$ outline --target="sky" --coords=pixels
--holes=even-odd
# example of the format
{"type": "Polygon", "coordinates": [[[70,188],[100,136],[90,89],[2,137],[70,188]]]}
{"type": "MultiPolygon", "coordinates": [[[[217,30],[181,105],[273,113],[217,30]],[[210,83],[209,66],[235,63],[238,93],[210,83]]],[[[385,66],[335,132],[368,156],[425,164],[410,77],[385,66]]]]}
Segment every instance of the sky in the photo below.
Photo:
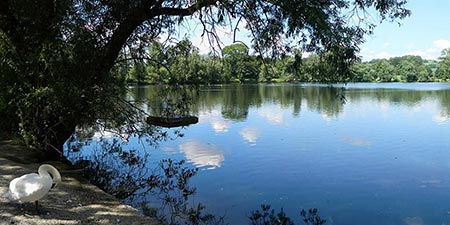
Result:
{"type": "MultiPolygon", "coordinates": [[[[366,37],[366,42],[360,46],[360,55],[363,61],[369,61],[373,59],[386,58],[407,55],[418,55],[425,59],[437,59],[440,55],[442,50],[446,48],[450,48],[450,0],[408,0],[407,6],[412,12],[411,16],[400,21],[401,25],[395,22],[384,21],[376,27],[373,34],[366,37]]],[[[200,53],[207,54],[210,50],[208,41],[198,35],[202,27],[190,24],[189,28],[191,35],[189,35],[191,42],[200,49],[200,53]]],[[[229,28],[224,28],[218,31],[224,46],[231,44],[232,35],[229,28]]],[[[240,32],[237,38],[250,45],[247,32],[240,32]]]]}
{"type": "Polygon", "coordinates": [[[442,50],[446,48],[450,48],[450,1],[446,0],[409,0],[407,6],[412,12],[411,16],[402,20],[400,26],[396,23],[392,23],[384,22],[375,29],[373,35],[366,37],[366,42],[362,45],[360,54],[365,62],[375,58],[388,58],[396,56],[409,55],[418,55],[425,59],[437,59],[440,55],[442,50]]]}

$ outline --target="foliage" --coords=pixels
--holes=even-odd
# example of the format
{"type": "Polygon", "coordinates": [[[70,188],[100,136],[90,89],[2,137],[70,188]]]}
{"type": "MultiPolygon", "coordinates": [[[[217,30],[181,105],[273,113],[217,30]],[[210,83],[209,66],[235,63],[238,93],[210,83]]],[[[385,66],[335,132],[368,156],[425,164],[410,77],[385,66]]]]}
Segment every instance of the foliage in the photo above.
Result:
{"type": "Polygon", "coordinates": [[[450,81],[450,48],[442,51],[441,57],[439,59],[440,61],[439,66],[436,71],[436,77],[441,80],[446,81],[450,81]]]}
{"type": "MultiPolygon", "coordinates": [[[[325,58],[337,74],[345,74],[350,64],[357,59],[356,54],[365,34],[371,33],[375,25],[365,13],[372,10],[382,20],[395,20],[404,18],[411,13],[405,8],[406,0],[333,0],[329,1],[315,0],[285,0],[269,1],[251,0],[241,1],[219,0],[178,1],[124,0],[70,0],[64,1],[44,0],[40,1],[28,0],[19,1],[7,0],[0,2],[1,71],[7,71],[0,82],[3,90],[0,96],[1,114],[11,119],[3,129],[13,133],[19,133],[29,145],[46,151],[54,155],[77,126],[94,123],[99,119],[116,121],[110,123],[118,125],[130,120],[121,112],[127,104],[122,104],[125,78],[145,83],[141,76],[144,71],[141,66],[130,75],[127,60],[155,61],[145,49],[163,33],[170,39],[184,20],[196,20],[202,25],[204,34],[210,38],[217,37],[216,27],[229,24],[236,32],[238,23],[245,20],[245,27],[253,33],[252,47],[263,57],[275,57],[291,51],[294,45],[311,52],[317,52],[325,58]],[[356,22],[347,22],[347,18],[354,18],[356,22]]],[[[183,75],[167,82],[174,84],[197,81],[202,75],[216,81],[211,74],[216,68],[205,69],[197,64],[187,65],[182,56],[192,55],[192,62],[198,62],[201,57],[188,49],[189,45],[182,41],[171,51],[166,51],[168,62],[172,67],[148,68],[144,70],[160,73],[164,82],[171,70],[180,70],[173,73],[183,75]]],[[[244,73],[254,80],[258,67],[252,62],[245,69],[252,68],[244,73]]],[[[247,77],[237,77],[241,80],[247,77]]]]}
{"type": "Polygon", "coordinates": [[[128,81],[134,81],[139,85],[145,84],[146,83],[146,79],[147,73],[146,68],[143,61],[137,61],[129,72],[128,77],[128,81]]]}
{"type": "MultiPolygon", "coordinates": [[[[302,69],[304,72],[303,78],[310,82],[323,82],[327,83],[336,82],[347,82],[351,75],[351,71],[347,71],[346,70],[347,74],[341,74],[341,71],[338,70],[323,57],[319,55],[313,55],[304,60],[302,65],[302,69]]],[[[330,55],[332,53],[326,53],[326,55],[330,55]]]]}
{"type": "Polygon", "coordinates": [[[370,71],[372,72],[371,77],[378,77],[374,80],[381,82],[383,82],[398,81],[394,78],[392,78],[392,77],[394,70],[394,66],[393,66],[386,60],[379,60],[373,65],[373,69],[370,71]]]}
{"type": "Polygon", "coordinates": [[[243,44],[240,43],[227,46],[222,50],[222,54],[224,67],[224,75],[227,80],[236,79],[242,82],[249,80],[257,80],[259,72],[259,64],[254,57],[249,55],[249,48],[243,44]]]}
{"type": "MultiPolygon", "coordinates": [[[[248,115],[251,108],[260,106],[266,101],[275,103],[292,110],[292,116],[299,116],[306,106],[309,111],[314,111],[330,118],[336,118],[343,112],[345,104],[345,99],[342,99],[342,94],[347,99],[355,102],[368,100],[388,102],[398,104],[415,105],[427,98],[435,98],[443,109],[441,113],[444,115],[450,114],[450,90],[432,90],[416,92],[405,89],[392,92],[390,88],[379,88],[362,92],[346,91],[332,85],[264,85],[266,84],[256,85],[228,84],[230,85],[220,85],[200,87],[201,95],[193,98],[190,104],[190,114],[198,114],[201,109],[213,109],[214,106],[221,105],[220,112],[224,118],[234,121],[240,121],[248,119],[248,115]]],[[[156,100],[152,100],[150,110],[150,114],[160,115],[162,111],[158,107],[164,104],[156,100]]],[[[159,92],[163,88],[159,85],[152,85],[148,87],[148,99],[157,99],[151,93],[159,92]]]]}
{"type": "Polygon", "coordinates": [[[436,69],[438,64],[437,62],[430,60],[424,60],[419,56],[408,56],[395,57],[388,59],[375,59],[369,62],[356,63],[353,67],[355,74],[353,81],[360,82],[422,82],[445,81],[445,75],[437,73],[436,69]]]}
{"type": "Polygon", "coordinates": [[[188,182],[196,173],[198,169],[190,169],[184,166],[184,160],[176,162],[170,159],[163,160],[159,163],[160,173],[156,175],[151,175],[148,179],[150,187],[149,191],[162,203],[156,215],[159,220],[166,224],[172,225],[177,224],[190,224],[194,225],[199,224],[207,224],[211,222],[215,222],[219,223],[220,220],[216,221],[216,217],[211,214],[204,214],[203,211],[206,208],[200,203],[190,207],[189,197],[195,193],[196,189],[189,186],[188,182]]]}
{"type": "MultiPolygon", "coordinates": [[[[146,81],[153,83],[188,83],[207,84],[226,83],[235,81],[242,82],[271,82],[275,81],[282,82],[322,82],[326,83],[347,82],[424,82],[445,81],[450,79],[446,67],[448,63],[448,57],[441,57],[439,62],[432,60],[425,60],[418,56],[409,56],[395,57],[388,59],[375,59],[369,62],[357,62],[352,64],[347,75],[340,74],[325,58],[317,54],[313,54],[303,59],[298,51],[296,55],[286,55],[281,58],[271,59],[267,58],[261,59],[248,54],[248,48],[242,44],[234,44],[223,48],[223,58],[214,58],[210,55],[201,56],[195,51],[171,61],[183,61],[183,63],[172,64],[166,63],[162,67],[151,61],[147,62],[147,72],[144,76],[146,81]],[[169,74],[165,68],[174,68],[169,74]],[[191,79],[179,79],[182,77],[188,77],[191,79]],[[195,71],[189,68],[196,68],[195,71]]],[[[139,70],[135,65],[131,71],[139,70]]],[[[162,62],[169,61],[162,57],[162,62]]],[[[160,52],[157,54],[165,54],[160,52]]]]}
{"type": "Polygon", "coordinates": [[[151,43],[147,49],[149,55],[142,61],[135,62],[128,75],[128,82],[141,84],[145,83],[186,84],[211,83],[222,83],[224,78],[221,76],[222,70],[222,64],[220,59],[211,55],[209,56],[203,56],[199,55],[198,50],[189,40],[185,39],[172,46],[165,47],[160,43],[156,41],[151,43]],[[141,77],[136,76],[136,71],[142,71],[141,77]],[[143,64],[146,69],[144,70],[138,70],[143,64]]]}
{"type": "MultiPolygon", "coordinates": [[[[253,212],[251,216],[249,216],[252,225],[293,225],[295,224],[284,212],[282,207],[280,211],[276,213],[274,209],[270,210],[271,206],[262,204],[261,207],[261,211],[257,210],[253,212]]],[[[303,208],[300,213],[303,218],[303,222],[307,225],[322,225],[326,223],[326,220],[321,219],[318,214],[318,210],[314,208],[309,210],[306,212],[303,208]]]]}
{"type": "Polygon", "coordinates": [[[68,154],[75,164],[84,167],[84,175],[93,183],[122,201],[131,202],[134,198],[135,206],[142,209],[144,214],[155,217],[164,224],[170,225],[187,224],[197,225],[200,224],[223,224],[223,217],[219,217],[205,212],[205,207],[201,204],[194,204],[191,197],[196,193],[196,188],[189,186],[190,179],[195,176],[197,172],[196,168],[192,169],[185,165],[185,160],[178,161],[170,159],[165,159],[161,160],[156,168],[149,170],[147,167],[149,154],[140,152],[136,149],[126,149],[123,142],[116,138],[111,140],[103,139],[99,140],[100,148],[89,158],[80,158],[75,155],[83,145],[80,139],[74,138],[70,144],[74,147],[69,149],[68,154]]]}
{"type": "MultiPolygon", "coordinates": [[[[290,110],[293,116],[302,115],[305,106],[310,111],[316,111],[320,114],[331,118],[336,117],[343,113],[344,104],[338,97],[341,89],[330,86],[313,85],[309,86],[299,85],[249,85],[231,84],[202,88],[202,94],[190,102],[190,112],[197,112],[201,109],[211,109],[218,105],[223,105],[222,113],[227,118],[236,121],[245,119],[251,107],[259,107],[267,100],[290,110]]],[[[94,156],[91,162],[92,169],[87,177],[92,178],[96,184],[128,203],[137,201],[136,208],[142,208],[147,214],[157,216],[159,206],[164,206],[159,200],[164,198],[164,194],[158,195],[158,202],[155,198],[147,198],[142,195],[154,192],[161,193],[158,188],[147,191],[139,191],[141,187],[147,185],[149,174],[160,175],[162,180],[153,179],[152,184],[166,183],[165,172],[158,164],[156,168],[147,169],[144,165],[151,165],[148,161],[142,160],[135,156],[142,156],[142,159],[152,159],[148,152],[140,152],[136,149],[122,149],[123,146],[119,145],[119,141],[102,143],[93,151],[94,156]],[[111,179],[109,180],[98,180],[102,183],[96,183],[96,179],[111,179]],[[155,202],[154,206],[148,202],[155,202]]],[[[368,101],[394,103],[398,105],[416,105],[425,99],[434,98],[442,107],[441,115],[450,116],[450,90],[425,90],[418,92],[404,89],[395,91],[379,88],[362,91],[349,91],[344,95],[353,102],[368,101]]],[[[152,94],[161,92],[168,93],[167,89],[159,85],[154,85],[147,88],[132,88],[130,95],[138,102],[143,102],[142,99],[149,98],[154,106],[149,108],[152,114],[158,114],[162,112],[157,106],[164,105],[165,100],[152,94]]],[[[167,133],[161,132],[142,137],[145,138],[160,136],[160,141],[177,138],[180,133],[167,133]]],[[[95,130],[87,130],[80,135],[76,134],[79,139],[93,137],[95,130]]],[[[206,216],[207,208],[198,214],[188,210],[188,214],[196,218],[196,215],[206,216]]],[[[202,209],[190,197],[188,206],[197,209],[202,209]]],[[[171,176],[172,185],[177,185],[178,178],[171,176]]],[[[177,99],[178,95],[172,97],[173,92],[166,98],[177,99]]],[[[183,171],[181,168],[189,164],[185,163],[175,171],[183,171]]],[[[183,199],[183,191],[175,191],[183,199]]],[[[74,142],[74,148],[68,149],[75,149],[80,143],[74,142]]],[[[174,188],[164,188],[161,190],[171,190],[174,188]]],[[[274,216],[277,217],[278,212],[274,211],[274,216]]],[[[78,155],[87,156],[86,152],[78,155]]],[[[186,214],[182,218],[189,218],[186,214]]],[[[140,106],[146,106],[146,102],[140,106]]],[[[71,154],[77,154],[76,150],[71,154]]],[[[172,164],[178,163],[172,160],[172,164]]],[[[216,216],[217,221],[221,218],[216,216]]],[[[192,190],[190,186],[187,190],[192,190]]]]}
{"type": "MultiPolygon", "coordinates": [[[[170,159],[162,159],[156,168],[148,168],[148,153],[133,149],[125,149],[125,143],[116,137],[105,139],[100,139],[97,143],[101,146],[90,150],[93,154],[86,158],[85,153],[80,152],[80,148],[89,142],[89,137],[94,134],[90,132],[84,134],[80,133],[69,142],[68,154],[70,159],[74,161],[76,165],[84,168],[83,173],[94,184],[121,200],[140,208],[145,215],[157,218],[162,224],[173,225],[225,224],[225,216],[218,216],[205,212],[206,206],[193,202],[192,198],[196,192],[196,188],[189,185],[190,181],[197,173],[198,168],[189,168],[183,160],[178,161],[170,159]]],[[[261,205],[261,210],[255,210],[249,218],[252,224],[260,224],[269,225],[273,224],[294,225],[293,221],[284,213],[283,209],[279,212],[270,209],[270,205],[261,205]]],[[[316,209],[310,209],[307,214],[303,209],[300,213],[306,225],[323,225],[326,221],[320,218],[316,209]]]]}

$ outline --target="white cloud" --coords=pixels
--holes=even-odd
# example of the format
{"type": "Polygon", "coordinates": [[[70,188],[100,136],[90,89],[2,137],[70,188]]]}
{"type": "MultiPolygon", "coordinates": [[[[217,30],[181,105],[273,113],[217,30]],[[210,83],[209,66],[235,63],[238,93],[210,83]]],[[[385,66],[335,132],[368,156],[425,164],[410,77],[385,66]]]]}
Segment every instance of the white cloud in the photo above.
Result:
{"type": "Polygon", "coordinates": [[[217,118],[213,118],[211,121],[212,128],[214,129],[215,133],[221,133],[228,132],[228,131],[231,127],[232,124],[231,121],[217,118]]]}
{"type": "Polygon", "coordinates": [[[232,21],[233,25],[223,26],[216,26],[213,28],[215,33],[218,40],[213,36],[209,36],[206,32],[202,37],[201,35],[203,32],[203,27],[200,26],[196,28],[195,35],[191,38],[193,45],[199,48],[200,54],[207,54],[212,51],[219,51],[225,46],[232,44],[234,40],[232,39],[236,38],[235,42],[241,42],[248,45],[250,44],[251,40],[249,37],[250,32],[245,28],[247,22],[243,19],[238,21],[240,22],[235,30],[235,27],[237,22],[236,20],[232,21]],[[234,34],[236,30],[236,35],[234,34]]]}
{"type": "Polygon", "coordinates": [[[424,220],[420,217],[407,217],[403,219],[404,224],[409,225],[425,225],[425,224],[424,220]]]}
{"type": "Polygon", "coordinates": [[[417,50],[418,51],[413,51],[405,53],[405,55],[409,55],[422,56],[422,57],[426,55],[427,53],[423,51],[417,50]]]}
{"type": "Polygon", "coordinates": [[[217,51],[219,51],[223,44],[219,43],[217,43],[217,41],[212,39],[210,40],[206,34],[203,36],[198,36],[193,39],[192,44],[199,49],[199,53],[205,55],[203,54],[207,54],[214,50],[217,51]]]}
{"type": "MultiPolygon", "coordinates": [[[[385,50],[381,51],[382,52],[372,50],[367,48],[362,48],[360,52],[360,55],[362,55],[364,61],[369,61],[373,59],[388,58],[392,57],[392,54],[391,54],[385,50]]],[[[386,49],[390,44],[386,42],[386,43],[383,44],[382,48],[379,49],[386,49]]]]}
{"type": "Polygon", "coordinates": [[[438,48],[438,49],[443,50],[443,49],[450,48],[450,40],[446,40],[440,39],[441,40],[437,40],[432,43],[438,48]]]}
{"type": "Polygon", "coordinates": [[[173,148],[171,147],[165,147],[164,146],[163,151],[170,155],[172,155],[178,152],[173,148]]]}
{"type": "Polygon", "coordinates": [[[92,139],[96,141],[100,141],[102,139],[121,139],[121,141],[125,142],[129,142],[128,141],[131,136],[131,134],[125,132],[121,133],[117,133],[108,131],[107,130],[103,130],[101,131],[96,131],[92,137],[92,139]]]}
{"type": "Polygon", "coordinates": [[[438,40],[433,41],[433,46],[425,50],[417,50],[405,53],[404,55],[415,55],[420,56],[425,59],[437,59],[440,55],[443,49],[450,48],[450,41],[448,40],[440,39],[438,40]]]}
{"type": "Polygon", "coordinates": [[[384,51],[376,54],[375,53],[375,58],[387,58],[385,59],[392,57],[393,57],[393,55],[387,52],[384,51]]]}
{"type": "Polygon", "coordinates": [[[324,112],[321,116],[322,116],[322,120],[323,118],[324,120],[330,122],[328,121],[332,121],[333,117],[334,116],[328,113],[324,112]]]}
{"type": "Polygon", "coordinates": [[[439,55],[440,51],[438,49],[432,48],[430,48],[424,51],[420,51],[420,50],[408,52],[407,52],[402,55],[408,55],[419,56],[424,59],[436,59],[439,55]]]}
{"type": "Polygon", "coordinates": [[[368,61],[372,60],[373,59],[387,59],[393,57],[393,55],[385,51],[377,53],[374,51],[361,51],[361,53],[363,56],[363,60],[368,61]]]}
{"type": "Polygon", "coordinates": [[[261,108],[258,113],[261,117],[265,118],[269,123],[274,124],[284,124],[285,121],[283,113],[283,109],[280,108],[280,106],[276,106],[272,107],[269,107],[261,108]]]}
{"type": "Polygon", "coordinates": [[[439,113],[441,114],[437,114],[433,116],[433,121],[439,124],[443,124],[447,122],[448,120],[449,122],[450,116],[448,114],[444,113],[439,113]]]}
{"type": "Polygon", "coordinates": [[[202,32],[197,32],[196,36],[192,38],[192,44],[199,49],[199,53],[202,54],[207,54],[212,51],[218,51],[225,46],[232,44],[233,40],[233,31],[231,27],[223,26],[219,26],[215,27],[216,38],[213,36],[206,33],[202,36],[201,37],[202,32]]]}
{"type": "MultiPolygon", "coordinates": [[[[371,50],[365,49],[361,49],[361,54],[365,61],[369,61],[373,59],[379,59],[383,58],[386,59],[397,56],[412,55],[420,56],[424,59],[437,59],[440,55],[443,49],[450,48],[450,40],[441,39],[433,41],[431,44],[430,42],[431,47],[424,49],[417,49],[417,46],[413,43],[409,43],[405,45],[405,49],[408,50],[395,55],[391,52],[384,50],[379,52],[371,50]]],[[[386,49],[391,45],[387,42],[383,44],[382,49],[386,49]]]]}
{"type": "Polygon", "coordinates": [[[258,138],[259,138],[260,132],[255,128],[251,128],[247,127],[247,128],[242,129],[239,133],[243,139],[251,143],[255,144],[258,138]]]}
{"type": "Polygon", "coordinates": [[[215,133],[223,133],[228,132],[231,127],[232,127],[232,123],[230,120],[224,119],[223,118],[219,109],[214,109],[212,110],[206,111],[202,111],[198,114],[201,118],[201,123],[210,123],[215,133]]]}
{"type": "Polygon", "coordinates": [[[179,146],[180,151],[184,153],[186,157],[187,161],[192,163],[198,167],[208,167],[208,169],[212,169],[220,167],[222,162],[224,161],[224,153],[215,146],[211,144],[203,143],[195,141],[190,141],[185,143],[184,143],[179,146]]]}

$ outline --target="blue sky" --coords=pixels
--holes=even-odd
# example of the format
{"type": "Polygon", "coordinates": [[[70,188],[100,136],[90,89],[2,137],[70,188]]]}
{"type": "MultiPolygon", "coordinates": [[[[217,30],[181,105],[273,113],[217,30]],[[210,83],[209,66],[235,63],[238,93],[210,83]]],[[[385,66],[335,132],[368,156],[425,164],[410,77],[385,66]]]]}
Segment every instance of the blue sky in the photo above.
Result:
{"type": "MultiPolygon", "coordinates": [[[[407,6],[412,11],[412,15],[402,20],[400,26],[395,22],[392,23],[385,21],[376,27],[373,34],[366,37],[366,42],[360,46],[361,48],[360,54],[364,62],[376,58],[388,58],[396,56],[409,55],[418,55],[425,59],[437,59],[443,49],[450,48],[450,0],[409,0],[407,6]]],[[[199,47],[201,53],[207,54],[210,50],[208,41],[199,37],[198,33],[200,32],[201,27],[189,22],[190,35],[188,35],[195,46],[199,47]]],[[[218,33],[225,46],[231,44],[232,35],[229,28],[219,28],[218,33]]],[[[250,39],[246,38],[249,33],[241,32],[238,37],[245,42],[249,42],[250,39]]]]}
{"type": "Polygon", "coordinates": [[[366,43],[361,46],[361,55],[365,61],[375,58],[387,58],[395,56],[409,55],[419,55],[426,59],[435,59],[440,56],[441,50],[445,48],[450,48],[450,1],[446,0],[409,0],[407,6],[412,11],[412,15],[401,22],[401,26],[395,23],[382,22],[374,31],[374,34],[366,38],[366,43]]]}

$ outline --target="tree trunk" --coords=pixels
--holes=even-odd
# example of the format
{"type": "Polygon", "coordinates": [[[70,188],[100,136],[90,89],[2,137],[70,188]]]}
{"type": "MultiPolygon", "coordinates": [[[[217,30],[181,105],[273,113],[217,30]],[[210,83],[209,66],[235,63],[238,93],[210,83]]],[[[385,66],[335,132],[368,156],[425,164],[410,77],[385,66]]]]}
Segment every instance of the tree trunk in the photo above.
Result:
{"type": "Polygon", "coordinates": [[[75,131],[75,126],[68,127],[66,126],[61,125],[54,128],[53,130],[55,133],[48,142],[45,150],[46,152],[44,161],[45,160],[52,160],[61,161],[66,163],[70,163],[69,161],[64,154],[64,145],[66,142],[71,136],[75,131]]]}

